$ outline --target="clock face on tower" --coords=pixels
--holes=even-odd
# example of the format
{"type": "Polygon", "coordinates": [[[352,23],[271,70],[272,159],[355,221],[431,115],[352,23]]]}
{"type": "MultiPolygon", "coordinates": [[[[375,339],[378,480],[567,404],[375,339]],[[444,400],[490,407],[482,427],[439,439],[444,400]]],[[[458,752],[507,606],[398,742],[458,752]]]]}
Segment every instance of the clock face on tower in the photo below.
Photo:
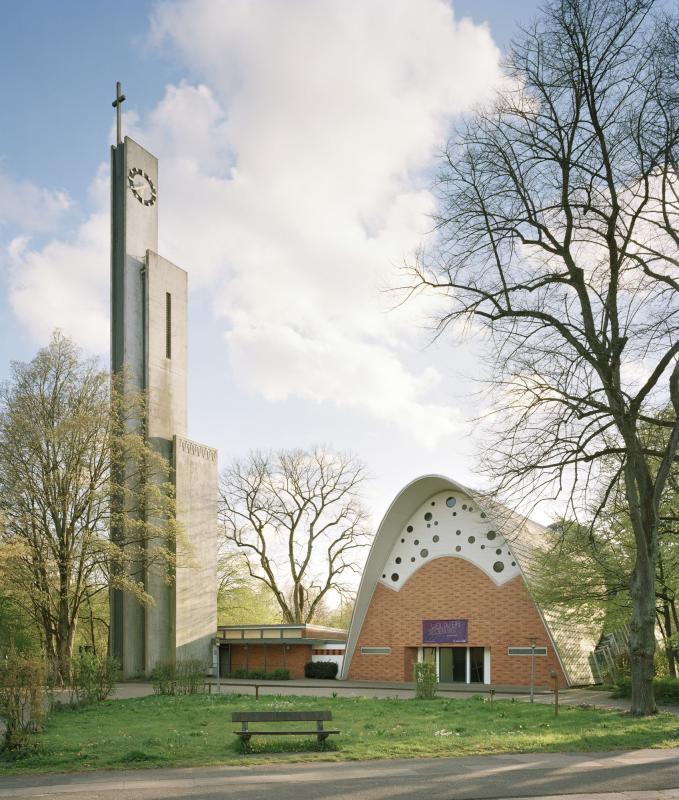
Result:
{"type": "Polygon", "coordinates": [[[133,166],[128,173],[128,184],[133,194],[139,202],[146,206],[151,206],[155,203],[157,195],[156,189],[152,181],[145,171],[133,166]]]}

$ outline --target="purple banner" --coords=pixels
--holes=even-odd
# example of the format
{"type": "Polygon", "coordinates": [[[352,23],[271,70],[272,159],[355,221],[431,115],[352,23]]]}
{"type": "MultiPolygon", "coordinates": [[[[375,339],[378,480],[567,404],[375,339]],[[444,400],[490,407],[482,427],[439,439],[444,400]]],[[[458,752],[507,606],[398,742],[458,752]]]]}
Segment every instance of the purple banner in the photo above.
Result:
{"type": "Polygon", "coordinates": [[[462,620],[422,620],[422,626],[423,630],[422,639],[424,643],[466,643],[468,640],[468,620],[464,619],[462,620]]]}

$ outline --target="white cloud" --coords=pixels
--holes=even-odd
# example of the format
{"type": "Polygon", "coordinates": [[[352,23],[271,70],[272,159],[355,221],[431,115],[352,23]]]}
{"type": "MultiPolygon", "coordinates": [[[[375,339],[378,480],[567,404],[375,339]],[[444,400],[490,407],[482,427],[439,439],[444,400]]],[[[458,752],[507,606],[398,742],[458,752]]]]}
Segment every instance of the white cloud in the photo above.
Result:
{"type": "Polygon", "coordinates": [[[108,288],[109,278],[108,240],[110,232],[110,221],[107,213],[100,213],[90,217],[80,228],[74,241],[52,240],[41,249],[31,250],[27,239],[20,237],[13,240],[8,247],[10,278],[9,297],[13,310],[34,338],[41,343],[47,342],[54,328],[61,328],[90,352],[99,354],[108,352],[109,332],[108,288]]]}
{"type": "Polygon", "coordinates": [[[0,171],[0,230],[5,226],[16,226],[24,232],[52,232],[72,204],[68,194],[62,191],[53,191],[39,187],[27,181],[18,181],[0,171]]]}
{"type": "MultiPolygon", "coordinates": [[[[379,290],[393,280],[394,268],[415,251],[428,228],[433,199],[427,188],[433,161],[443,143],[452,117],[480,101],[498,79],[498,53],[486,28],[455,20],[450,6],[438,0],[367,0],[363,3],[262,0],[190,0],[157,5],[152,21],[152,39],[160,49],[182,58],[197,84],[170,85],[158,106],[143,120],[125,115],[126,130],[160,158],[159,195],[161,252],[190,271],[191,285],[210,288],[214,313],[224,320],[230,362],[242,386],[270,400],[299,397],[351,406],[400,427],[427,445],[456,430],[457,414],[446,402],[442,380],[428,353],[415,357],[421,339],[419,305],[387,315],[388,303],[379,290]]],[[[96,297],[88,306],[94,316],[78,330],[102,328],[95,315],[108,315],[101,286],[90,275],[94,250],[101,247],[102,224],[93,216],[72,244],[53,242],[39,252],[20,247],[13,258],[25,288],[13,291],[13,305],[22,319],[32,320],[29,297],[43,278],[58,275],[96,297]]],[[[44,323],[29,322],[34,333],[57,323],[52,291],[44,299],[44,323]]],[[[107,280],[109,266],[95,267],[107,280]]]]}

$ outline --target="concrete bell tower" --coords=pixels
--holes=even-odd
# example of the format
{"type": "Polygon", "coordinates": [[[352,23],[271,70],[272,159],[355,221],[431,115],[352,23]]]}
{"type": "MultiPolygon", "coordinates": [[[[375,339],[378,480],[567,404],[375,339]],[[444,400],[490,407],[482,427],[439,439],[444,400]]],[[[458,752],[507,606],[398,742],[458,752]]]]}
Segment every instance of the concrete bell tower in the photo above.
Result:
{"type": "Polygon", "coordinates": [[[111,653],[121,661],[125,678],[148,674],[158,662],[197,658],[212,668],[212,641],[217,629],[216,610],[217,450],[187,439],[187,273],[158,254],[158,160],[129,137],[121,138],[121,104],[125,98],[116,84],[117,144],[111,149],[111,369],[114,374],[125,368],[129,392],[143,392],[146,399],[146,418],[142,425],[149,445],[169,461],[175,494],[178,535],[174,580],[169,583],[161,570],[139,564],[131,570],[154,601],[152,605],[142,605],[133,595],[116,589],[111,591],[111,653]]]}

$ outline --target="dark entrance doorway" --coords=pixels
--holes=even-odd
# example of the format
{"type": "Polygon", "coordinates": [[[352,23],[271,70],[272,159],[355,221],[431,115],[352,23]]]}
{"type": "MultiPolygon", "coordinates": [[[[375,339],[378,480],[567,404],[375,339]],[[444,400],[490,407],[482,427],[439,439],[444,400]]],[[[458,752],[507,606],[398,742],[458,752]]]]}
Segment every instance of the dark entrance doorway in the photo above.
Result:
{"type": "Polygon", "coordinates": [[[470,647],[470,683],[484,683],[484,648],[480,647],[470,647]]]}
{"type": "Polygon", "coordinates": [[[231,673],[230,658],[230,649],[228,645],[221,645],[219,648],[219,677],[226,677],[231,673]]]}

